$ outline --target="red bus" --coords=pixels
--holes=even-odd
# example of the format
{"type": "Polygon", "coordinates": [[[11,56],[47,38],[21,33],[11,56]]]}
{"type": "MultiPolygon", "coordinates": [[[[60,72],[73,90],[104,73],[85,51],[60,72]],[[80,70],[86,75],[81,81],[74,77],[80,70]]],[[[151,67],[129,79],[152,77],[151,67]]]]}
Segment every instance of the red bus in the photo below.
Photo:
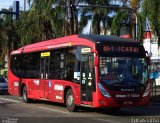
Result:
{"type": "Polygon", "coordinates": [[[24,102],[28,102],[31,100],[45,100],[55,102],[64,103],[69,111],[75,111],[77,108],[77,106],[84,106],[96,108],[109,107],[113,110],[117,110],[121,107],[132,106],[144,106],[149,104],[150,92],[150,85],[148,77],[148,71],[147,56],[143,46],[137,42],[133,41],[133,40],[121,38],[113,36],[89,35],[72,35],[66,37],[58,38],[24,46],[15,51],[11,52],[8,73],[9,94],[23,97],[24,102]]]}

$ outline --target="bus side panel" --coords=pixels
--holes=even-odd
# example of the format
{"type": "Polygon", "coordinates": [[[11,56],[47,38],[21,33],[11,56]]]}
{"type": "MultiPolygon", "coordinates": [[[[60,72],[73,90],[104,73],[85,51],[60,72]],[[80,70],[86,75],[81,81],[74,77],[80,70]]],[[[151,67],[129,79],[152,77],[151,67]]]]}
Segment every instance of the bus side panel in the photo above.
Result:
{"type": "Polygon", "coordinates": [[[64,94],[63,96],[65,86],[64,82],[61,80],[55,80],[53,84],[53,90],[52,88],[53,92],[53,97],[55,100],[53,101],[63,103],[64,101],[64,94]]]}
{"type": "Polygon", "coordinates": [[[96,108],[106,106],[108,105],[108,102],[103,100],[105,99],[104,98],[100,91],[98,87],[96,87],[96,92],[93,92],[93,107],[98,107],[96,108]]]}
{"type": "MultiPolygon", "coordinates": [[[[71,85],[70,85],[73,92],[74,97],[74,101],[76,105],[80,105],[81,99],[80,101],[81,97],[80,90],[80,85],[79,84],[71,83],[71,85]]],[[[67,86],[68,86],[68,85],[67,84],[67,86]]]]}
{"type": "Polygon", "coordinates": [[[14,76],[10,70],[8,72],[8,90],[9,94],[17,96],[21,95],[20,94],[20,86],[19,88],[20,84],[20,78],[17,78],[15,75],[14,76]]]}
{"type": "Polygon", "coordinates": [[[98,83],[96,83],[100,81],[98,75],[98,66],[95,66],[95,82],[96,80],[95,84],[96,88],[96,92],[93,92],[93,107],[99,107],[103,106],[101,105],[101,101],[103,98],[103,97],[98,87],[98,83]]]}
{"type": "Polygon", "coordinates": [[[22,82],[23,85],[24,83],[27,89],[28,94],[28,98],[37,99],[39,99],[39,81],[41,80],[37,79],[23,79],[22,82]]]}
{"type": "Polygon", "coordinates": [[[65,81],[61,80],[52,80],[50,85],[50,82],[48,83],[49,87],[49,101],[56,102],[64,103],[65,102],[64,97],[65,99],[65,95],[64,92],[65,94],[65,89],[70,88],[72,89],[74,96],[75,100],[75,104],[78,105],[80,104],[80,87],[79,85],[72,82],[65,81]]]}

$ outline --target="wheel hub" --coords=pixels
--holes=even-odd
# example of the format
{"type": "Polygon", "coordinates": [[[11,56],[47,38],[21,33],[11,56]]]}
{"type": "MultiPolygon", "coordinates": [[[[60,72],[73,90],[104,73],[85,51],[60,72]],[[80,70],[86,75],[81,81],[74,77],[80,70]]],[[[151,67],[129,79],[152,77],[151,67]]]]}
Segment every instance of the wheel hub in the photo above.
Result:
{"type": "Polygon", "coordinates": [[[73,103],[73,95],[69,95],[67,101],[67,102],[70,107],[73,103]]]}

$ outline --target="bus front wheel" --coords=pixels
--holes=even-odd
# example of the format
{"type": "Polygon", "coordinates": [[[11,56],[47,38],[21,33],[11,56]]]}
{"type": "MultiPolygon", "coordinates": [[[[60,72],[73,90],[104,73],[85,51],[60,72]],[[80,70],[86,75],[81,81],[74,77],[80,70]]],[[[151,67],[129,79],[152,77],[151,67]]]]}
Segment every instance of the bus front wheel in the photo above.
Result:
{"type": "Polygon", "coordinates": [[[30,98],[29,100],[27,93],[27,89],[26,86],[24,86],[22,92],[22,94],[23,102],[28,103],[30,102],[30,98]]]}
{"type": "Polygon", "coordinates": [[[74,102],[74,97],[73,93],[71,89],[69,89],[66,94],[66,101],[65,99],[67,109],[71,112],[73,112],[77,110],[77,108],[74,102]]]}

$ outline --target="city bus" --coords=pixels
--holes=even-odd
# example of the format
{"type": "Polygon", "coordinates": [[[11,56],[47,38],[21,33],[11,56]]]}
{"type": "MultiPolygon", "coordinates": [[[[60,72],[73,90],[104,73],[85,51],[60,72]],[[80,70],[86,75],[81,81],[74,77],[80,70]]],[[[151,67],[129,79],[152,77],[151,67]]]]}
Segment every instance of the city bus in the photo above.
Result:
{"type": "Polygon", "coordinates": [[[11,52],[8,69],[8,87],[9,94],[17,96],[22,96],[24,102],[27,103],[33,100],[43,100],[65,104],[68,110],[72,112],[77,110],[77,108],[82,106],[94,108],[108,108],[114,111],[118,111],[121,107],[144,106],[149,105],[150,93],[150,84],[148,72],[148,56],[143,46],[134,40],[122,38],[114,36],[100,35],[84,35],[80,34],[78,35],[72,35],[60,38],[40,42],[24,46],[16,50],[11,52]]]}

